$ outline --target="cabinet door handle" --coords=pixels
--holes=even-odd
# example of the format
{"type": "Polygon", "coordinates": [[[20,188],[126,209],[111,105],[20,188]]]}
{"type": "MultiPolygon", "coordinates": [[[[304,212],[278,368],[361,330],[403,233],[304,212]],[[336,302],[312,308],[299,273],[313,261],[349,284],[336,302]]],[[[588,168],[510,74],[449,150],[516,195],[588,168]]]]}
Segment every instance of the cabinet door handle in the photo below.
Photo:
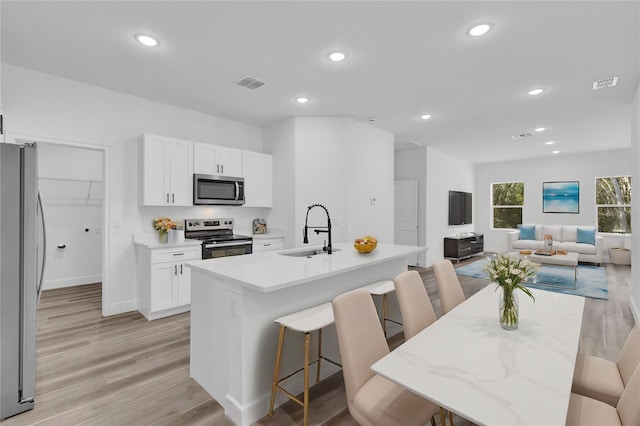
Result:
{"type": "Polygon", "coordinates": [[[177,265],[174,265],[174,275],[178,276],[177,275],[177,265]]]}
{"type": "Polygon", "coordinates": [[[175,203],[175,193],[172,193],[172,203],[175,203]]]}
{"type": "Polygon", "coordinates": [[[181,264],[180,267],[180,274],[183,275],[183,264],[181,264]]]}
{"type": "Polygon", "coordinates": [[[173,256],[182,256],[186,253],[182,252],[184,253],[174,253],[173,256]]]}
{"type": "Polygon", "coordinates": [[[267,243],[269,244],[264,244],[264,247],[268,247],[272,245],[271,243],[267,243]]]}
{"type": "Polygon", "coordinates": [[[168,205],[169,201],[169,193],[167,193],[166,196],[166,202],[168,205]]]}
{"type": "Polygon", "coordinates": [[[224,173],[224,164],[222,164],[221,167],[221,173],[224,173]]]}
{"type": "Polygon", "coordinates": [[[216,172],[219,173],[220,173],[220,166],[218,163],[216,166],[216,172]]]}

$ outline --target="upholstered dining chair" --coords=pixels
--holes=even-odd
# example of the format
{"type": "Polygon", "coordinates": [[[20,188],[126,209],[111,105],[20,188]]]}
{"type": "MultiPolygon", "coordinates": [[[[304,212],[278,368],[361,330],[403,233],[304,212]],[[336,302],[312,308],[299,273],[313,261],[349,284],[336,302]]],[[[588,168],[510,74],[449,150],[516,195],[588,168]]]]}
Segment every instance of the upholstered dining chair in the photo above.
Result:
{"type": "Polygon", "coordinates": [[[409,339],[431,324],[437,319],[423,282],[418,272],[413,270],[400,273],[394,279],[395,290],[402,319],[405,340],[409,339]]]}
{"type": "Polygon", "coordinates": [[[615,407],[601,401],[581,395],[575,393],[571,393],[568,410],[566,424],[568,426],[601,426],[605,425],[610,426],[640,426],[640,367],[637,366],[630,378],[625,389],[615,407]]]}
{"type": "Polygon", "coordinates": [[[433,263],[432,267],[435,277],[440,298],[443,315],[446,314],[466,299],[463,292],[459,281],[454,269],[452,262],[448,259],[444,259],[433,263]]]}
{"type": "Polygon", "coordinates": [[[584,354],[579,352],[576,361],[573,379],[572,392],[605,402],[615,408],[623,392],[627,386],[634,371],[640,363],[640,327],[634,326],[626,340],[617,362],[584,354]]]}
{"type": "Polygon", "coordinates": [[[348,408],[353,418],[361,425],[418,425],[423,426],[430,418],[432,425],[436,425],[433,416],[440,408],[431,402],[374,373],[370,368],[374,363],[390,352],[380,324],[374,303],[369,291],[361,288],[337,296],[333,301],[334,317],[343,371],[348,408]]]}

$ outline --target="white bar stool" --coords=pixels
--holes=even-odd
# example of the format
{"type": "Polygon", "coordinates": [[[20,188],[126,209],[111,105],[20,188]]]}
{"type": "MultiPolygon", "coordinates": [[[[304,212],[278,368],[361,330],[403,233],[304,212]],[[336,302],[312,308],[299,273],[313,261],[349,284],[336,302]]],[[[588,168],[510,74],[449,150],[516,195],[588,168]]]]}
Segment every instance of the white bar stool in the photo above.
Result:
{"type": "Polygon", "coordinates": [[[339,367],[343,367],[340,364],[322,355],[322,329],[334,323],[333,308],[330,302],[278,318],[274,321],[280,325],[274,372],[271,399],[269,413],[270,418],[273,413],[276,391],[280,390],[293,400],[303,407],[304,413],[304,426],[307,426],[309,413],[309,366],[318,362],[316,384],[320,383],[320,372],[321,360],[325,360],[339,367]],[[281,357],[286,329],[304,333],[304,366],[292,373],[282,378],[279,378],[281,357]],[[304,370],[304,381],[303,402],[298,398],[282,387],[279,383],[304,370]],[[315,331],[318,331],[318,347],[317,360],[309,363],[310,334],[315,331]]]}
{"type": "Polygon", "coordinates": [[[386,323],[388,321],[402,326],[402,323],[387,317],[387,295],[395,290],[394,280],[382,280],[362,287],[369,292],[373,296],[382,296],[382,309],[381,320],[383,331],[386,338],[387,334],[386,323]]]}

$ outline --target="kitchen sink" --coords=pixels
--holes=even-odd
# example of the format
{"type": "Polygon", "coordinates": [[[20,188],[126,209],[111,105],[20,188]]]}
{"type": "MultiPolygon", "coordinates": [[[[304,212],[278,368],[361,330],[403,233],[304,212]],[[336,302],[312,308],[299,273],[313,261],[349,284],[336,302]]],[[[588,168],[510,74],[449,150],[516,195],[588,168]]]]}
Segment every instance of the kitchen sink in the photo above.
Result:
{"type": "MultiPolygon", "coordinates": [[[[278,253],[281,255],[293,257],[310,257],[321,254],[327,254],[322,248],[316,249],[308,249],[304,248],[306,249],[301,249],[278,253]]],[[[332,253],[340,251],[342,249],[333,248],[332,253]]]]}

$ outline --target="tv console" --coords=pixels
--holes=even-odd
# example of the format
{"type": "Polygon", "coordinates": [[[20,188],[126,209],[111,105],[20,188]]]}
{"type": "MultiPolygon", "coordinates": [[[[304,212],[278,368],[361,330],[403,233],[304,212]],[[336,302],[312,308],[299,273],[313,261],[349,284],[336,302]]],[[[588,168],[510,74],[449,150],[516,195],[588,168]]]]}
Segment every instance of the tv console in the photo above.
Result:
{"type": "Polygon", "coordinates": [[[481,254],[484,249],[484,238],[482,234],[471,232],[467,232],[451,237],[444,237],[444,257],[446,258],[455,259],[458,263],[461,259],[465,259],[477,254],[481,254]]]}

